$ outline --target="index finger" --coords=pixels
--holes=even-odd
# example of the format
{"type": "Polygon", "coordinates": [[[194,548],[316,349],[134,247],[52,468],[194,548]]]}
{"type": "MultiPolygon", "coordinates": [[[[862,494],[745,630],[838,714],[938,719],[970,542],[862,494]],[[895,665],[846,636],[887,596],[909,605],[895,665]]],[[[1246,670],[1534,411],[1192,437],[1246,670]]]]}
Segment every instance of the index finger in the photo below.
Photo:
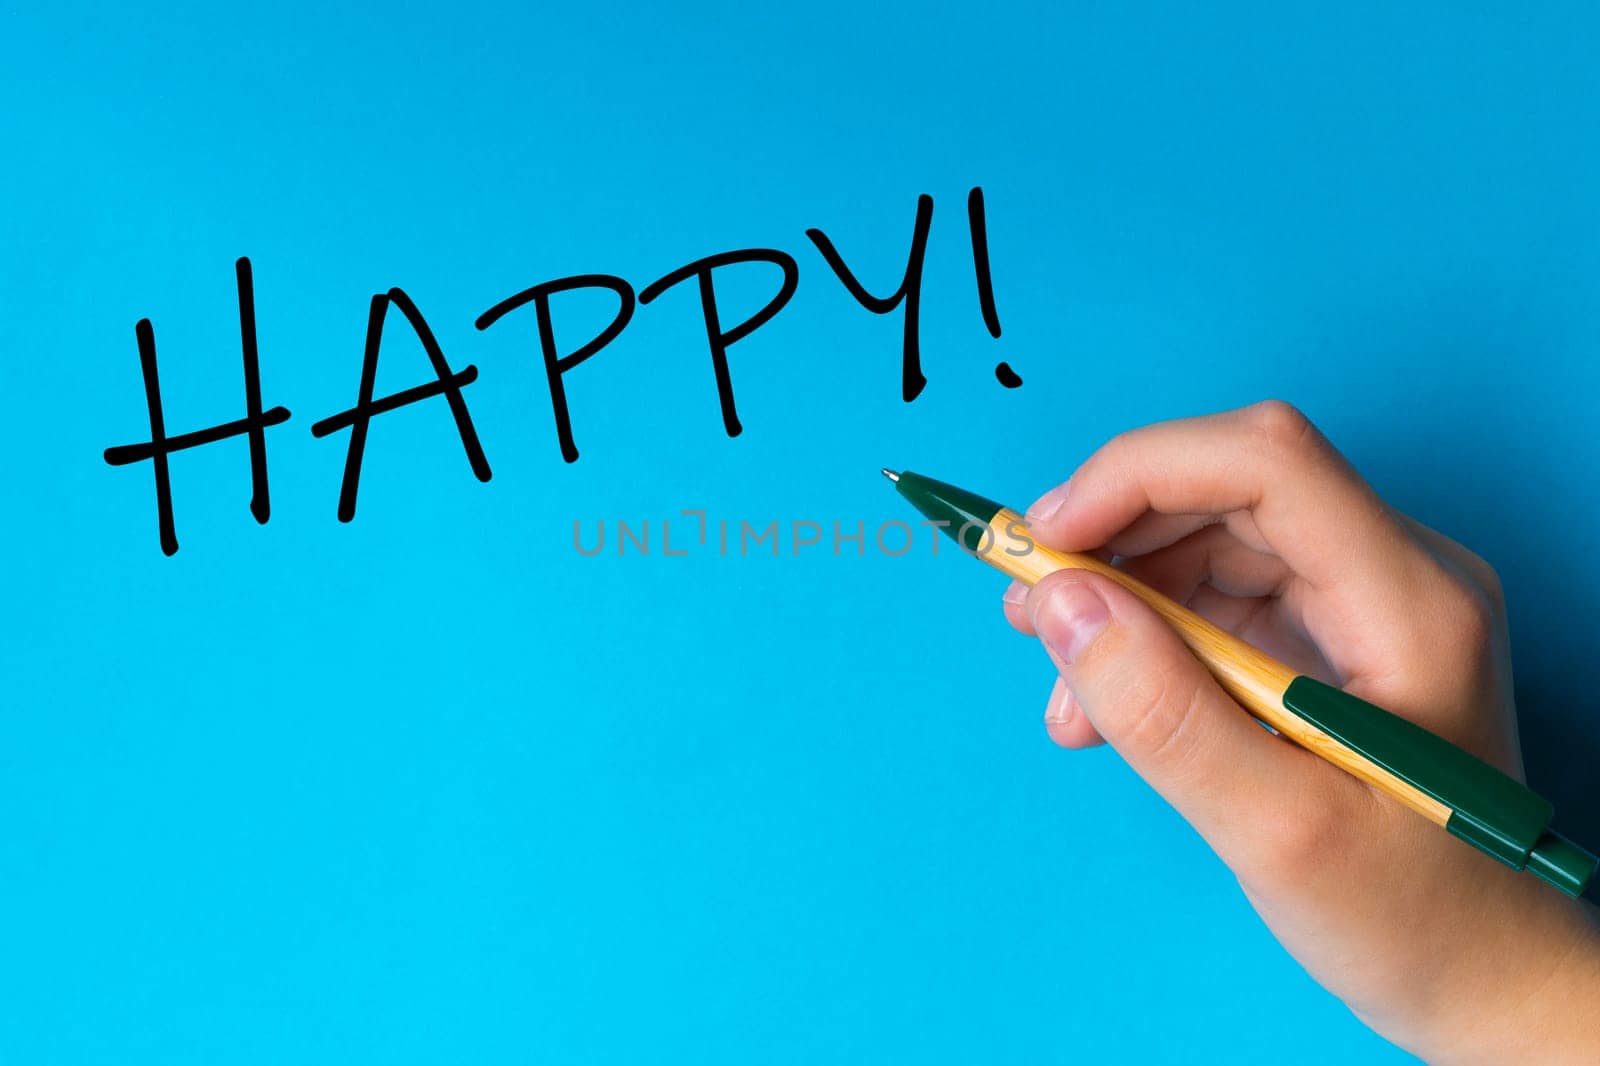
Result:
{"type": "Polygon", "coordinates": [[[1096,452],[1062,485],[1029,509],[1030,532],[1038,542],[1060,550],[1081,551],[1100,546],[1148,513],[1175,516],[1169,527],[1174,539],[1220,516],[1244,511],[1266,549],[1286,562],[1295,575],[1318,592],[1337,592],[1342,605],[1357,609],[1341,621],[1393,620],[1403,616],[1408,593],[1426,579],[1423,550],[1376,493],[1298,410],[1276,400],[1220,414],[1159,423],[1119,435],[1096,452]]]}

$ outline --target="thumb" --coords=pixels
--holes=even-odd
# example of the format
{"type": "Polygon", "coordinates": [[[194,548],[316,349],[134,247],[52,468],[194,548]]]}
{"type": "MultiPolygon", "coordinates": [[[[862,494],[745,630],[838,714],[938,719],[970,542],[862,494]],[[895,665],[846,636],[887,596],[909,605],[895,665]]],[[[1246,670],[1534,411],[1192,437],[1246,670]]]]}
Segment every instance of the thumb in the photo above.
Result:
{"type": "Polygon", "coordinates": [[[1318,760],[1269,734],[1226,694],[1165,621],[1132,593],[1107,577],[1082,570],[1066,570],[1047,576],[1031,590],[1025,604],[1036,631],[1083,712],[1109,744],[1184,816],[1231,866],[1258,853],[1257,844],[1276,835],[1272,827],[1304,825],[1327,801],[1310,795],[1310,783],[1320,781],[1318,760]]]}

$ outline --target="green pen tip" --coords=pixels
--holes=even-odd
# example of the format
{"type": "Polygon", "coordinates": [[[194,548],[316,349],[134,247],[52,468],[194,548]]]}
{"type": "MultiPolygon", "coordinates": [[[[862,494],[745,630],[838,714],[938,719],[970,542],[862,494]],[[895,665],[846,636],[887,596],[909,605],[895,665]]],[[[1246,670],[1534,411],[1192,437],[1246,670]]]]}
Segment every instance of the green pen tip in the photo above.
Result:
{"type": "Polygon", "coordinates": [[[893,482],[898,482],[900,478],[900,474],[887,468],[883,468],[881,472],[886,478],[893,482]]]}

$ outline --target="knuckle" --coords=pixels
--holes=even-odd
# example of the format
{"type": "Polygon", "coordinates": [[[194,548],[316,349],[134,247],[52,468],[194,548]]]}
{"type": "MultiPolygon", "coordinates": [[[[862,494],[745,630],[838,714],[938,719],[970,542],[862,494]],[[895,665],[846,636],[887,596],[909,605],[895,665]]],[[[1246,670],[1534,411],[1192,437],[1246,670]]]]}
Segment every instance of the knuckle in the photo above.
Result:
{"type": "Polygon", "coordinates": [[[1481,579],[1447,563],[1434,563],[1430,569],[1433,575],[1423,592],[1430,609],[1429,629],[1443,639],[1443,645],[1452,650],[1476,653],[1490,643],[1499,624],[1499,613],[1494,594],[1486,589],[1481,579]]]}
{"type": "Polygon", "coordinates": [[[1412,588],[1413,599],[1420,606],[1418,622],[1408,628],[1401,659],[1414,665],[1413,680],[1403,683],[1420,708],[1450,706],[1456,698],[1470,700],[1481,682],[1483,668],[1495,659],[1497,642],[1502,639],[1502,617],[1490,597],[1477,580],[1440,565],[1433,578],[1412,588]],[[1453,694],[1452,699],[1445,699],[1446,691],[1453,694]]]}
{"type": "Polygon", "coordinates": [[[1250,422],[1273,451],[1292,451],[1301,447],[1315,436],[1315,428],[1309,419],[1295,406],[1280,399],[1268,399],[1252,406],[1249,410],[1250,422]]]}
{"type": "Polygon", "coordinates": [[[1147,766],[1170,765],[1182,762],[1193,749],[1195,725],[1204,696],[1204,688],[1198,679],[1179,677],[1168,671],[1164,676],[1130,690],[1125,696],[1122,736],[1122,745],[1127,755],[1147,766]]]}
{"type": "Polygon", "coordinates": [[[1459,542],[1434,532],[1440,544],[1432,553],[1446,569],[1459,575],[1471,592],[1485,601],[1490,610],[1496,613],[1502,612],[1505,604],[1504,590],[1500,576],[1488,561],[1459,542]]]}
{"type": "Polygon", "coordinates": [[[1135,429],[1122,431],[1109,438],[1090,459],[1091,463],[1097,460],[1115,468],[1125,465],[1135,450],[1139,431],[1135,429]]]}
{"type": "Polygon", "coordinates": [[[1490,609],[1497,616],[1503,614],[1505,607],[1505,594],[1503,584],[1499,574],[1488,562],[1473,554],[1479,590],[1490,609]]]}
{"type": "Polygon", "coordinates": [[[1498,616],[1495,603],[1490,593],[1475,582],[1453,577],[1446,586],[1447,591],[1440,598],[1446,621],[1446,630],[1451,636],[1453,645],[1465,651],[1476,653],[1489,645],[1493,638],[1498,616]]]}
{"type": "Polygon", "coordinates": [[[1334,857],[1343,853],[1343,839],[1350,831],[1339,809],[1334,804],[1313,803],[1299,805],[1281,817],[1263,821],[1254,837],[1250,871],[1258,878],[1280,885],[1299,883],[1334,857]]]}

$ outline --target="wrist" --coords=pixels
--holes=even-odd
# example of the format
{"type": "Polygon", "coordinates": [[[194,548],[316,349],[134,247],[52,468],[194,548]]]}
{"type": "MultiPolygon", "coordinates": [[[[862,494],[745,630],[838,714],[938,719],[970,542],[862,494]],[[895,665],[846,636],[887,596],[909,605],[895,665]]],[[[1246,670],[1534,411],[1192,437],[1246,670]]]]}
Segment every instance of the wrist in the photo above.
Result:
{"type": "Polygon", "coordinates": [[[1552,1064],[1600,1062],[1600,913],[1585,903],[1551,899],[1558,920],[1538,924],[1541,935],[1532,937],[1508,957],[1488,959],[1482,975],[1484,996],[1473,1003],[1471,1010],[1447,1023],[1417,1050],[1427,1061],[1447,1066],[1527,1061],[1552,1064]]]}

